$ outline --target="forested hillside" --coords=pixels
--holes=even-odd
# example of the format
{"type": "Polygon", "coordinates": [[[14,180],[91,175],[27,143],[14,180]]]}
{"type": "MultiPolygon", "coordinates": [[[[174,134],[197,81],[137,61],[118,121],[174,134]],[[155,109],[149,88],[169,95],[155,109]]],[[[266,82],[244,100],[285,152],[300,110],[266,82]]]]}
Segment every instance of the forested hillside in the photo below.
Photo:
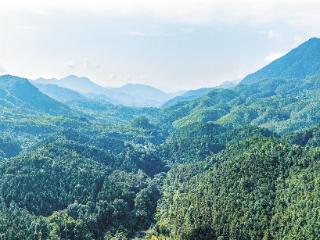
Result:
{"type": "MultiPolygon", "coordinates": [[[[240,84],[229,89],[217,88],[189,92],[182,97],[171,100],[161,108],[149,107],[132,107],[111,103],[105,98],[91,98],[78,91],[52,85],[33,85],[26,79],[4,74],[0,79],[0,239],[84,239],[119,240],[133,239],[158,240],[249,240],[320,239],[320,92],[320,40],[314,37],[278,60],[245,78],[240,84]]],[[[162,93],[152,89],[153,93],[162,98],[162,93]]],[[[133,90],[140,93],[134,86],[128,86],[133,90]]]]}

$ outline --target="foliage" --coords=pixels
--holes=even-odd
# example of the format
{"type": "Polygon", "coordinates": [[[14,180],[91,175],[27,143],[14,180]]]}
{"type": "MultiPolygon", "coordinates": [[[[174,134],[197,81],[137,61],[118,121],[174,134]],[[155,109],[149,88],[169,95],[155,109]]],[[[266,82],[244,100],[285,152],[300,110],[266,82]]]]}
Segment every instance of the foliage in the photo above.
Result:
{"type": "Polygon", "coordinates": [[[202,89],[190,92],[169,102],[162,108],[142,108],[114,105],[98,97],[90,99],[71,91],[59,92],[60,88],[48,86],[46,90],[55,100],[42,93],[25,79],[7,75],[0,77],[0,239],[101,239],[116,240],[137,239],[160,240],[265,239],[319,239],[320,179],[320,123],[319,100],[320,88],[319,39],[312,39],[287,55],[244,79],[238,86],[231,89],[202,89]]]}
{"type": "Polygon", "coordinates": [[[178,171],[174,168],[168,174],[161,203],[158,208],[158,221],[155,229],[159,234],[163,234],[174,239],[215,239],[219,238],[228,239],[269,239],[272,235],[276,239],[292,239],[300,231],[299,236],[309,236],[309,239],[317,239],[317,232],[310,229],[318,229],[317,211],[319,207],[318,198],[317,177],[320,154],[319,150],[294,147],[284,144],[274,139],[262,139],[255,138],[230,146],[220,154],[214,156],[209,160],[211,167],[195,173],[193,164],[189,166],[190,170],[178,171]],[[177,183],[176,179],[184,175],[190,176],[190,171],[195,174],[177,183]]]}

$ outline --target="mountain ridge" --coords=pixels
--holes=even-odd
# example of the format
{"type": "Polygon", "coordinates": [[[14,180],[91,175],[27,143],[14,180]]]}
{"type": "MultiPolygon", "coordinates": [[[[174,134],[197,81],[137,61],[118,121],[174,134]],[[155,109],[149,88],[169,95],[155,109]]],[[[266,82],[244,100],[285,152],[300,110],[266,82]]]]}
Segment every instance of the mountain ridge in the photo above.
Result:
{"type": "Polygon", "coordinates": [[[53,114],[65,114],[70,111],[68,107],[61,103],[53,99],[39,91],[34,85],[30,83],[28,79],[22,78],[16,76],[8,75],[0,75],[0,89],[2,93],[0,97],[2,104],[8,103],[17,108],[21,109],[28,107],[37,111],[53,114]]]}
{"type": "Polygon", "coordinates": [[[104,87],[97,84],[88,78],[86,77],[79,77],[75,75],[70,75],[59,80],[55,78],[49,79],[39,78],[33,81],[37,84],[52,84],[78,92],[90,98],[97,98],[99,99],[104,98],[108,101],[114,104],[120,104],[129,106],[142,107],[157,107],[161,105],[166,101],[175,95],[167,93],[159,89],[149,85],[136,83],[132,83],[126,84],[120,87],[104,87]]]}
{"type": "MultiPolygon", "coordinates": [[[[278,67],[273,74],[269,71],[251,75],[253,82],[226,89],[222,88],[205,89],[206,93],[189,101],[183,101],[167,108],[145,108],[129,107],[86,98],[68,104],[68,108],[41,92],[26,79],[12,76],[0,76],[0,216],[0,235],[5,239],[51,239],[176,240],[250,239],[254,240],[319,239],[320,179],[320,100],[320,76],[317,72],[317,65],[311,62],[303,77],[293,79],[289,74],[277,78],[278,67]],[[47,111],[55,107],[66,111],[47,111]],[[69,115],[73,112],[79,115],[69,115]]],[[[69,89],[50,84],[41,89],[58,98],[78,97],[77,93],[69,89]]],[[[295,58],[298,64],[289,60],[288,69],[299,69],[300,59],[295,58]]],[[[303,61],[314,60],[315,53],[304,54],[303,61]]],[[[133,97],[140,98],[143,92],[132,91],[133,97]]]]}
{"type": "Polygon", "coordinates": [[[255,72],[250,74],[243,79],[239,84],[246,84],[255,83],[260,80],[266,80],[271,78],[275,78],[279,79],[284,78],[303,79],[308,76],[320,73],[320,38],[316,38],[314,37],[301,44],[287,53],[283,56],[255,72]]]}

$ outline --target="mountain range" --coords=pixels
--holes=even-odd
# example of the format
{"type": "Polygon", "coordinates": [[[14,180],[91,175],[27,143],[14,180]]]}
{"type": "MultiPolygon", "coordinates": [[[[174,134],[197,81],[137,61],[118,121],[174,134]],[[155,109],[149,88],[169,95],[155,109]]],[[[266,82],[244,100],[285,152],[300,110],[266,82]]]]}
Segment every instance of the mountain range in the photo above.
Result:
{"type": "Polygon", "coordinates": [[[4,106],[15,105],[21,107],[30,105],[30,109],[37,108],[49,113],[65,111],[68,107],[60,103],[73,104],[82,102],[81,106],[84,106],[83,102],[104,102],[118,105],[140,107],[153,107],[163,105],[161,111],[161,122],[175,126],[183,126],[191,122],[201,122],[216,121],[221,124],[245,123],[268,127],[277,132],[286,131],[290,129],[299,129],[300,124],[311,124],[319,118],[317,111],[310,119],[306,119],[306,112],[315,111],[318,106],[313,100],[319,94],[320,80],[320,66],[319,62],[320,40],[316,38],[312,38],[284,56],[245,78],[236,86],[232,85],[227,87],[207,88],[188,91],[179,96],[175,96],[149,86],[140,84],[130,84],[117,88],[105,88],[98,85],[89,79],[72,75],[61,79],[39,79],[32,81],[8,75],[1,76],[1,98],[4,106]],[[294,108],[299,101],[299,108],[294,108]]]}
{"type": "MultiPolygon", "coordinates": [[[[35,80],[34,82],[38,87],[44,91],[49,90],[47,86],[47,89],[40,85],[53,85],[57,86],[77,92],[87,97],[92,98],[101,98],[112,103],[116,104],[120,104],[128,106],[143,107],[158,107],[171,98],[176,95],[166,93],[156,88],[147,85],[141,84],[127,84],[121,87],[113,88],[106,88],[99,85],[95,83],[89,79],[85,77],[78,77],[74,75],[71,75],[61,79],[48,79],[40,78],[35,80]]],[[[50,94],[53,95],[54,91],[51,86],[50,94]]],[[[70,95],[70,101],[72,98],[70,95]]]]}
{"type": "MultiPolygon", "coordinates": [[[[165,107],[173,105],[179,102],[189,101],[195,99],[204,95],[211,91],[213,88],[203,88],[187,91],[182,91],[174,93],[167,93],[159,89],[143,84],[134,84],[130,83],[120,87],[114,88],[109,88],[103,87],[95,83],[86,77],[80,77],[73,75],[71,75],[61,79],[49,79],[39,78],[31,82],[45,94],[57,100],[65,103],[81,99],[79,98],[102,99],[114,104],[119,104],[127,106],[140,107],[156,107],[165,106],[165,107]]],[[[227,81],[214,88],[231,88],[237,85],[237,82],[227,81]]]]}
{"type": "Polygon", "coordinates": [[[252,124],[257,125],[271,129],[276,132],[283,132],[301,129],[302,126],[309,127],[317,123],[320,119],[320,114],[317,110],[320,106],[317,100],[320,95],[320,70],[319,57],[320,39],[312,38],[287,54],[256,72],[249,75],[242,80],[238,86],[230,89],[214,89],[205,95],[192,101],[185,101],[179,104],[174,105],[163,110],[169,114],[163,122],[169,121],[175,126],[183,126],[195,121],[202,122],[214,121],[220,124],[229,125],[235,125],[252,124]],[[176,112],[173,117],[171,112],[176,112]]]}
{"type": "Polygon", "coordinates": [[[228,84],[218,87],[188,91],[174,97],[159,90],[145,85],[129,84],[119,88],[103,88],[89,79],[72,76],[60,79],[30,81],[26,79],[9,75],[0,75],[0,235],[6,239],[49,239],[176,240],[249,239],[254,240],[319,239],[320,175],[320,39],[312,38],[270,64],[246,77],[236,86],[228,84]]]}

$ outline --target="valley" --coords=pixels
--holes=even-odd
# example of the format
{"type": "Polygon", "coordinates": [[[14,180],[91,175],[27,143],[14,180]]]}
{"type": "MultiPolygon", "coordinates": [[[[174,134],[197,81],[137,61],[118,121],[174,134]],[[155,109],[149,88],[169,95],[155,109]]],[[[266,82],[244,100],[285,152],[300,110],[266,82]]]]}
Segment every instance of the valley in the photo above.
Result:
{"type": "Polygon", "coordinates": [[[320,231],[320,69],[320,39],[312,38],[282,57],[246,77],[238,84],[187,91],[177,96],[146,85],[130,84],[114,89],[99,86],[87,78],[80,78],[74,75],[61,79],[39,79],[34,81],[20,77],[9,75],[0,76],[0,238],[7,239],[93,239],[124,240],[128,239],[161,240],[250,240],[319,239],[320,231]]]}

